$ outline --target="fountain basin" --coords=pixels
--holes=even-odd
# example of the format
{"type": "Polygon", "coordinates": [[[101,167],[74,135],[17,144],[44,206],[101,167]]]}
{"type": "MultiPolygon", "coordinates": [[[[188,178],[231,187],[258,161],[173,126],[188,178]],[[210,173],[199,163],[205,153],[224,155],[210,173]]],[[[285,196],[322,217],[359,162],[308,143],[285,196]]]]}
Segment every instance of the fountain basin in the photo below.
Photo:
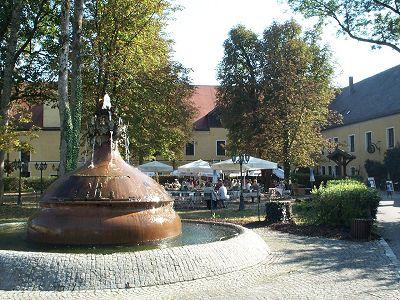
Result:
{"type": "Polygon", "coordinates": [[[205,235],[213,228],[226,233],[219,236],[217,241],[209,242],[209,239],[204,239],[202,244],[178,244],[170,245],[165,241],[158,245],[147,245],[152,250],[138,251],[131,252],[126,247],[123,252],[110,253],[109,250],[95,253],[62,253],[4,250],[0,250],[0,290],[39,290],[50,291],[107,289],[161,285],[219,275],[247,268],[263,262],[269,255],[269,249],[265,242],[256,234],[252,231],[236,225],[205,222],[184,222],[183,231],[185,237],[185,228],[187,224],[199,227],[199,231],[192,233],[198,237],[202,231],[205,235]]]}
{"type": "Polygon", "coordinates": [[[41,203],[41,210],[28,221],[27,238],[33,242],[59,244],[82,245],[101,244],[135,244],[158,240],[179,235],[181,231],[181,222],[179,217],[173,209],[172,202],[138,202],[116,201],[72,201],[74,202],[41,203]]]}
{"type": "Polygon", "coordinates": [[[173,208],[173,200],[159,184],[136,168],[126,163],[122,158],[118,150],[114,149],[110,142],[105,142],[96,148],[93,162],[89,162],[80,168],[58,179],[46,190],[39,203],[40,207],[39,212],[30,218],[27,228],[27,239],[33,242],[42,243],[79,245],[132,244],[142,243],[174,237],[181,233],[181,220],[173,208]]]}

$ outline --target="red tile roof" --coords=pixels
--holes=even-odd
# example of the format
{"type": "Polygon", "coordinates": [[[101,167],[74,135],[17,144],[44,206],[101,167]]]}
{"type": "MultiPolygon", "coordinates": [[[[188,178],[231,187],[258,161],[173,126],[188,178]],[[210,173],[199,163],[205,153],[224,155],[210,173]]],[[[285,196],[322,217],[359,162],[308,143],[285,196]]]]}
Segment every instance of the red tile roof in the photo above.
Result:
{"type": "Polygon", "coordinates": [[[197,121],[205,116],[215,108],[216,98],[217,86],[200,85],[196,86],[196,87],[191,99],[191,100],[194,104],[198,110],[198,111],[194,119],[194,123],[195,122],[197,121]]]}

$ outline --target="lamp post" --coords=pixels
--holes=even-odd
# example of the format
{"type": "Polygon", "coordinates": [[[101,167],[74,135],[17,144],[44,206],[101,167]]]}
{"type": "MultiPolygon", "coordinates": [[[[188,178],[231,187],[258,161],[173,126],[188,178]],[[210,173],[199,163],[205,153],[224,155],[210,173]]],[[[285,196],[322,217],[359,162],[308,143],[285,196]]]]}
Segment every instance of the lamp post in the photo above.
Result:
{"type": "Polygon", "coordinates": [[[245,208],[243,192],[244,183],[243,172],[243,164],[247,164],[249,162],[250,156],[250,155],[243,153],[241,153],[238,155],[237,156],[235,152],[233,152],[232,157],[232,162],[240,165],[241,184],[240,189],[240,197],[239,210],[244,210],[245,208]]]}
{"type": "Polygon", "coordinates": [[[59,164],[57,167],[53,162],[52,166],[52,170],[56,172],[57,172],[57,175],[56,176],[58,177],[59,166],[60,168],[59,164]]]}
{"type": "Polygon", "coordinates": [[[24,162],[19,159],[20,160],[14,160],[14,162],[12,162],[13,168],[14,170],[19,169],[19,181],[18,196],[17,205],[22,205],[21,190],[22,189],[21,182],[21,178],[22,168],[24,164],[24,162]]]}
{"type": "Polygon", "coordinates": [[[40,188],[41,190],[41,194],[43,194],[43,175],[42,177],[43,170],[47,169],[47,163],[45,162],[40,162],[40,165],[37,161],[35,164],[35,168],[36,170],[40,170],[40,180],[41,184],[40,188]]]}

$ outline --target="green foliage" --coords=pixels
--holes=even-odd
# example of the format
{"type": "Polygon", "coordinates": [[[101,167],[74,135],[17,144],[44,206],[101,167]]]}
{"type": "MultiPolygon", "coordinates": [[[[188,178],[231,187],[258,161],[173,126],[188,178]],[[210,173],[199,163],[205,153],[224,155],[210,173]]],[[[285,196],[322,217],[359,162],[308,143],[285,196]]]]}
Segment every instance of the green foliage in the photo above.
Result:
{"type": "Polygon", "coordinates": [[[125,124],[129,124],[130,152],[139,161],[153,156],[160,155],[167,159],[179,158],[182,153],[182,149],[190,134],[195,108],[188,100],[193,91],[190,85],[189,70],[171,60],[171,42],[162,32],[170,15],[176,8],[168,1],[142,1],[134,0],[98,1],[92,0],[87,2],[86,17],[83,33],[85,41],[84,54],[83,84],[85,96],[89,100],[84,108],[86,115],[91,115],[95,109],[99,106],[98,99],[102,99],[105,92],[109,94],[114,108],[122,118],[125,124]]]}
{"type": "Polygon", "coordinates": [[[327,48],[319,45],[320,37],[314,33],[302,33],[301,27],[294,20],[281,24],[273,23],[261,37],[242,26],[233,28],[224,44],[225,52],[218,69],[218,78],[221,82],[217,103],[221,110],[221,118],[225,127],[229,129],[229,138],[238,149],[252,149],[253,154],[272,160],[282,162],[285,168],[285,175],[289,175],[289,165],[304,166],[314,165],[319,159],[325,140],[321,133],[321,128],[329,123],[330,112],[328,107],[333,97],[333,90],[331,83],[333,68],[330,60],[331,54],[327,48]]]}
{"type": "MultiPolygon", "coordinates": [[[[38,192],[41,188],[41,184],[40,177],[26,177],[28,178],[24,178],[24,185],[25,185],[27,190],[34,190],[38,192]]],[[[47,189],[57,178],[58,177],[43,177],[43,190],[47,189]]]]}
{"type": "MultiPolygon", "coordinates": [[[[308,173],[292,173],[291,176],[292,182],[301,185],[306,186],[310,186],[310,174],[308,173]]],[[[320,175],[318,174],[313,176],[315,179],[314,186],[318,188],[321,184],[325,185],[326,184],[328,180],[332,180],[333,178],[332,176],[328,175],[320,175]]]]}
{"type": "Polygon", "coordinates": [[[376,219],[377,209],[379,204],[380,198],[376,189],[366,187],[364,184],[355,180],[347,179],[345,180],[334,180],[328,181],[326,187],[321,187],[312,191],[313,199],[310,201],[304,201],[297,203],[293,206],[293,211],[297,218],[304,222],[313,224],[324,225],[329,225],[339,227],[349,227],[353,218],[367,218],[376,219]]]}
{"type": "Polygon", "coordinates": [[[392,149],[388,149],[385,154],[384,161],[384,163],[386,167],[391,179],[395,181],[399,181],[400,179],[400,147],[398,144],[396,147],[392,149]]]}
{"type": "Polygon", "coordinates": [[[400,32],[400,11],[398,2],[385,0],[380,1],[372,0],[357,1],[339,0],[287,0],[295,11],[303,13],[306,18],[310,18],[315,17],[319,18],[318,26],[326,24],[333,20],[339,27],[339,32],[343,33],[359,41],[375,44],[373,47],[388,46],[396,51],[400,52],[399,44],[400,32]]]}
{"type": "Polygon", "coordinates": [[[285,217],[285,213],[286,209],[285,207],[285,203],[279,202],[267,202],[265,203],[266,215],[266,221],[269,223],[275,223],[283,221],[285,217]]]}
{"type": "Polygon", "coordinates": [[[387,177],[387,167],[382,163],[378,161],[368,159],[367,161],[366,159],[364,166],[367,173],[369,177],[374,177],[377,185],[378,187],[383,186],[387,177]]]}
{"type": "MultiPolygon", "coordinates": [[[[32,190],[39,192],[40,190],[41,184],[40,177],[22,177],[21,180],[21,189],[23,192],[30,191],[34,191],[32,190]]],[[[5,192],[18,192],[19,186],[19,178],[17,177],[5,177],[3,178],[4,188],[5,192]]],[[[54,177],[43,177],[43,189],[45,190],[52,183],[58,178],[54,177]]]]}

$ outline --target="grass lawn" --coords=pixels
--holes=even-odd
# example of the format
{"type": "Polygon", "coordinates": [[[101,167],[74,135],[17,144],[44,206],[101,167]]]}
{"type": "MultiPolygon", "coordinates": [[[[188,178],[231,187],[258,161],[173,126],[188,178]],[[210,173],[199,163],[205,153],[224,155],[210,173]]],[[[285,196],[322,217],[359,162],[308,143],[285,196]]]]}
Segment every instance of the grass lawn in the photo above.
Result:
{"type": "MultiPolygon", "coordinates": [[[[178,213],[182,219],[201,220],[211,221],[228,222],[244,225],[249,223],[258,222],[257,205],[246,205],[246,209],[242,211],[238,211],[237,207],[233,208],[229,208],[214,210],[213,209],[212,214],[210,210],[190,210],[178,211],[178,213]]],[[[265,218],[265,216],[262,208],[260,204],[260,219],[262,222],[265,218]]]]}
{"type": "Polygon", "coordinates": [[[5,203],[2,205],[0,205],[0,223],[14,222],[18,222],[27,221],[29,217],[35,213],[38,210],[37,205],[35,202],[24,202],[22,206],[17,205],[14,203],[5,203]]]}

